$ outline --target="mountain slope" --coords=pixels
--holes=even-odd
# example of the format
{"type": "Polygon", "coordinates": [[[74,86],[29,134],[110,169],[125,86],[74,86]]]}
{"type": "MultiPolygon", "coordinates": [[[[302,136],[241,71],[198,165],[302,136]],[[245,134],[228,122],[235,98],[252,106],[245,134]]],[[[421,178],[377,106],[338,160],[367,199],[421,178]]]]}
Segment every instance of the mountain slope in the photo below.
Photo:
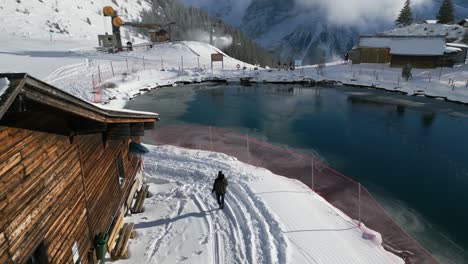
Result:
{"type": "MultiPolygon", "coordinates": [[[[111,32],[111,25],[110,18],[106,18],[102,16],[102,8],[107,5],[112,6],[119,14],[123,21],[129,21],[138,20],[141,11],[150,7],[145,1],[113,0],[98,1],[86,0],[77,1],[73,0],[62,0],[58,1],[54,0],[0,0],[0,34],[5,34],[10,36],[31,39],[75,40],[94,41],[97,45],[97,35],[107,32],[111,32]]],[[[129,34],[126,34],[127,29],[124,28],[122,36],[130,39],[129,34]]]]}
{"type": "MultiPolygon", "coordinates": [[[[328,60],[335,56],[340,56],[351,48],[360,33],[373,33],[393,29],[392,13],[388,14],[388,11],[382,10],[382,14],[377,15],[369,11],[367,16],[358,17],[358,21],[352,21],[347,23],[337,22],[336,16],[332,17],[329,11],[330,7],[319,1],[309,1],[305,4],[298,5],[306,1],[290,0],[246,0],[235,3],[227,1],[203,0],[181,0],[184,4],[200,7],[213,14],[221,14],[223,19],[231,24],[239,26],[241,30],[254,39],[265,48],[281,51],[279,55],[284,59],[302,58],[306,62],[318,62],[324,50],[328,60]],[[236,10],[237,20],[233,21],[233,15],[228,10],[236,10]]],[[[414,6],[415,20],[419,21],[435,17],[442,0],[420,1],[414,6]]],[[[468,17],[468,0],[454,0],[457,20],[463,17],[468,17]]],[[[348,10],[343,6],[341,17],[353,16],[353,10],[348,10]]],[[[387,7],[382,2],[382,8],[387,7]]],[[[340,5],[341,2],[337,1],[336,5],[340,5]]]]}

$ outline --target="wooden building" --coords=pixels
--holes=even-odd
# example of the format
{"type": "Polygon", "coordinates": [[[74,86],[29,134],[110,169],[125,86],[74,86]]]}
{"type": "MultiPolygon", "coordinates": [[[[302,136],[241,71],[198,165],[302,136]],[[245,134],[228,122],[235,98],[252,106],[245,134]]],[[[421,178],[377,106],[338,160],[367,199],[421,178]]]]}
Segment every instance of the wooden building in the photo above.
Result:
{"type": "Polygon", "coordinates": [[[466,19],[461,20],[458,24],[459,25],[465,28],[468,28],[468,18],[466,19]]]}
{"type": "Polygon", "coordinates": [[[93,250],[95,234],[109,231],[114,220],[126,207],[127,199],[135,189],[134,183],[140,172],[140,158],[129,154],[129,142],[138,142],[146,129],[152,129],[158,118],[157,114],[106,110],[84,101],[25,74],[0,74],[0,78],[8,78],[10,84],[0,98],[0,264],[19,263],[39,263],[31,261],[34,259],[40,263],[93,263],[95,259],[93,250]]]}
{"type": "Polygon", "coordinates": [[[163,29],[158,29],[160,30],[151,30],[148,32],[151,42],[162,42],[169,41],[170,39],[169,32],[163,29]]]}
{"type": "Polygon", "coordinates": [[[401,67],[407,64],[411,64],[414,68],[433,68],[441,66],[450,67],[455,63],[454,58],[458,55],[454,55],[454,48],[446,48],[446,43],[445,36],[413,36],[373,35],[371,36],[361,36],[359,42],[358,46],[353,49],[350,54],[350,58],[353,64],[368,63],[380,63],[385,64],[389,63],[393,67],[401,67]]]}

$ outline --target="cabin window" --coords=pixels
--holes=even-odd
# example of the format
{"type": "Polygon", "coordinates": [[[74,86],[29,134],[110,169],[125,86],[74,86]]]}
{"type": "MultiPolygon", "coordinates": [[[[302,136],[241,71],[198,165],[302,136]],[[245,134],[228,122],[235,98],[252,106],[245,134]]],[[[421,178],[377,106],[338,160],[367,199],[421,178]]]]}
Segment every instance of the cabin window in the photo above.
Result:
{"type": "Polygon", "coordinates": [[[46,249],[44,243],[42,242],[29,257],[26,263],[29,264],[46,264],[48,263],[46,249]]]}
{"type": "Polygon", "coordinates": [[[119,184],[122,185],[124,184],[125,180],[124,168],[123,163],[122,156],[123,155],[119,154],[116,160],[117,166],[117,172],[119,180],[119,184]]]}

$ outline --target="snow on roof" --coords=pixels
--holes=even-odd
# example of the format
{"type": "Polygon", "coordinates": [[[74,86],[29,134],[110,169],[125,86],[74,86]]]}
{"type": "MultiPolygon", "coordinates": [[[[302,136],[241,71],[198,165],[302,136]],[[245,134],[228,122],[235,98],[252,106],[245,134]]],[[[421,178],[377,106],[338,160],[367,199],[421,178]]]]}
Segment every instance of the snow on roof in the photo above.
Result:
{"type": "Polygon", "coordinates": [[[463,48],[467,48],[468,50],[468,46],[467,44],[457,43],[448,43],[445,45],[452,47],[463,48]]]}
{"type": "Polygon", "coordinates": [[[111,107],[105,106],[101,104],[95,103],[90,103],[97,107],[104,110],[118,111],[119,112],[136,114],[149,115],[154,115],[155,117],[159,117],[159,115],[158,113],[143,111],[139,111],[127,109],[125,109],[118,107],[111,107]]]}
{"type": "Polygon", "coordinates": [[[445,53],[455,53],[463,51],[459,48],[451,47],[446,47],[445,49],[445,53]]]}
{"type": "Polygon", "coordinates": [[[409,26],[395,29],[388,31],[383,32],[381,35],[385,35],[410,36],[444,36],[451,41],[462,41],[464,37],[465,30],[462,26],[458,25],[434,24],[414,24],[409,26]]]}
{"type": "Polygon", "coordinates": [[[430,56],[443,55],[445,50],[445,36],[382,36],[361,36],[359,43],[360,47],[390,48],[390,54],[397,55],[411,55],[430,56]]]}
{"type": "Polygon", "coordinates": [[[436,20],[425,20],[424,23],[429,24],[437,24],[438,21],[436,20]]]}
{"type": "Polygon", "coordinates": [[[0,97],[2,96],[5,91],[6,91],[9,86],[9,82],[10,83],[8,79],[6,78],[0,78],[0,97]]]}

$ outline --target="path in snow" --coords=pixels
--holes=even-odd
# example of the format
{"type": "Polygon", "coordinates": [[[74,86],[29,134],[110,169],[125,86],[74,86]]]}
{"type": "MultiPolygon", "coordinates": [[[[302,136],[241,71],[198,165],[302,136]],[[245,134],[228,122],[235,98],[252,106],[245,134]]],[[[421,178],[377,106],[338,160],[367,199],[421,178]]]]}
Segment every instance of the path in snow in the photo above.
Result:
{"type": "Polygon", "coordinates": [[[297,181],[277,176],[264,169],[252,167],[223,154],[166,147],[150,147],[151,152],[145,159],[146,171],[145,176],[153,196],[145,201],[145,213],[128,217],[126,221],[135,223],[136,239],[130,241],[130,259],[118,261],[118,263],[289,263],[380,263],[404,263],[401,259],[387,252],[378,244],[362,238],[362,233],[350,219],[312,192],[304,185],[297,181]],[[212,182],[220,169],[228,176],[229,183],[224,210],[219,210],[214,196],[211,192],[212,182]]]}

